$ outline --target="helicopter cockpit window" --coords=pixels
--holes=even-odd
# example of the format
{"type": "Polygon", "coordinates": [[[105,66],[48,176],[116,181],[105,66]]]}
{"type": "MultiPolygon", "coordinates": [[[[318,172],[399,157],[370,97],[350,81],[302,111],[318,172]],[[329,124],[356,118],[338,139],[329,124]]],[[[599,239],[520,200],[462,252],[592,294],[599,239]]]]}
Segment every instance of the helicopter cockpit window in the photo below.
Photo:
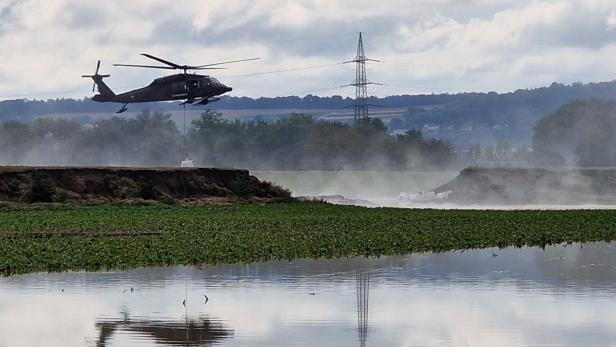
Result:
{"type": "Polygon", "coordinates": [[[215,78],[209,78],[208,81],[208,85],[212,85],[214,86],[221,85],[221,83],[215,78]]]}

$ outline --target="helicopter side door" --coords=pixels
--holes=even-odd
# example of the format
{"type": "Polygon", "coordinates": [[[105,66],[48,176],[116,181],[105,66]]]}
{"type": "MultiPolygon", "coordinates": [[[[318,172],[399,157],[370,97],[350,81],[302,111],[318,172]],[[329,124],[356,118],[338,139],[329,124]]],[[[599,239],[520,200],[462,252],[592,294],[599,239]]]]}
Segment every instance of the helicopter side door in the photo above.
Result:
{"type": "Polygon", "coordinates": [[[171,84],[171,87],[172,97],[186,96],[188,93],[186,82],[182,81],[178,81],[180,82],[175,82],[171,84]]]}
{"type": "Polygon", "coordinates": [[[186,87],[189,95],[193,96],[197,96],[199,95],[200,85],[200,80],[191,80],[186,83],[186,87]]]}

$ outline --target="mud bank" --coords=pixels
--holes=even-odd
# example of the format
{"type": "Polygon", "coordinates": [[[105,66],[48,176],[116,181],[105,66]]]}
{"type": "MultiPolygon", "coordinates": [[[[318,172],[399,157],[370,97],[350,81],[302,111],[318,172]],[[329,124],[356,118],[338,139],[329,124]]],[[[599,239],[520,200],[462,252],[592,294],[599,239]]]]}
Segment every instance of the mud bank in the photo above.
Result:
{"type": "Polygon", "coordinates": [[[434,189],[435,194],[449,192],[448,197],[442,202],[458,204],[500,205],[541,204],[579,205],[583,204],[610,205],[616,204],[616,169],[538,169],[516,168],[474,168],[465,168],[453,181],[434,189]]]}
{"type": "Polygon", "coordinates": [[[262,181],[251,175],[247,170],[210,168],[120,168],[98,167],[0,167],[0,201],[21,203],[52,202],[102,203],[124,201],[154,200],[167,202],[196,203],[220,203],[253,200],[264,201],[289,200],[289,192],[277,186],[262,181]]]}

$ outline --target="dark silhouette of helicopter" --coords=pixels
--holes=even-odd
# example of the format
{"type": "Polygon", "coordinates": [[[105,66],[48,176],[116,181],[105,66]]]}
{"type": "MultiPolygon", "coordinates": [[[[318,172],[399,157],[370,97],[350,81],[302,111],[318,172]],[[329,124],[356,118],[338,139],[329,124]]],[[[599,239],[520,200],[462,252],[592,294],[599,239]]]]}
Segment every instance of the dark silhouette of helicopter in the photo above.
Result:
{"type": "Polygon", "coordinates": [[[110,75],[99,75],[100,59],[97,64],[95,75],[83,75],[84,78],[92,78],[94,82],[92,91],[95,92],[95,85],[100,93],[93,96],[92,100],[99,102],[112,102],[123,103],[122,107],[117,113],[125,112],[129,103],[164,101],[185,100],[182,104],[205,105],[219,100],[219,96],[233,89],[221,83],[215,78],[205,75],[201,75],[187,72],[192,70],[225,69],[220,67],[213,67],[220,65],[260,59],[254,58],[228,61],[195,66],[181,65],[144,53],[143,56],[157,61],[167,66],[119,64],[113,66],[136,67],[175,70],[180,70],[184,72],[155,79],[151,84],[145,87],[116,95],[102,80],[110,75]]]}

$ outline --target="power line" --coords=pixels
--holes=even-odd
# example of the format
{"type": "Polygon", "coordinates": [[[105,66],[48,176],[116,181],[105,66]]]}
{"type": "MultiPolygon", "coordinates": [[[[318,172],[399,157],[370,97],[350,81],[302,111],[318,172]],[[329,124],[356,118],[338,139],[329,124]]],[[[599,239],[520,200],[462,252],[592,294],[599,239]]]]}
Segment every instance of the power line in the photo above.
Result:
{"type": "MultiPolygon", "coordinates": [[[[448,70],[457,69],[467,71],[486,73],[509,74],[556,75],[565,76],[595,76],[599,74],[598,72],[554,72],[543,70],[527,70],[517,71],[510,69],[474,66],[452,65],[422,64],[394,61],[376,61],[368,59],[363,56],[366,60],[358,59],[360,44],[363,52],[363,40],[360,33],[360,41],[358,44],[358,55],[355,60],[349,61],[356,63],[356,79],[351,85],[356,87],[356,100],[363,98],[363,89],[366,85],[372,83],[362,79],[365,74],[365,63],[373,61],[378,63],[376,67],[380,65],[400,67],[408,67],[416,69],[437,70],[448,70]]],[[[233,79],[238,78],[260,76],[272,74],[288,73],[302,71],[323,69],[336,66],[342,67],[342,63],[334,63],[332,64],[323,64],[282,69],[244,74],[225,76],[222,73],[221,78],[233,79]]],[[[331,34],[301,37],[283,40],[269,41],[263,42],[260,44],[281,44],[313,40],[322,40],[355,35],[355,33],[341,33],[337,34],[331,34]]],[[[4,95],[0,96],[0,98],[9,98],[30,97],[38,95],[55,95],[57,96],[81,92],[87,89],[71,90],[33,92],[4,95]]],[[[401,34],[392,34],[372,32],[362,34],[379,36],[400,37],[411,37],[416,38],[416,36],[401,34]]],[[[341,88],[337,86],[328,88],[315,90],[305,91],[303,92],[316,92],[341,88]]],[[[116,87],[122,89],[140,87],[141,85],[116,87]]],[[[499,41],[494,41],[468,40],[481,42],[494,43],[499,41]]],[[[364,109],[360,102],[355,104],[361,109],[364,109]]],[[[467,40],[463,38],[458,40],[462,41],[467,40]]],[[[447,37],[453,40],[455,38],[447,37]]],[[[391,84],[387,87],[393,87],[391,84]]],[[[363,114],[363,110],[359,113],[363,114]]]]}
{"type": "Polygon", "coordinates": [[[298,38],[282,40],[272,41],[267,41],[260,43],[265,45],[272,44],[280,44],[296,42],[315,40],[331,38],[350,36],[352,35],[353,36],[357,34],[355,33],[342,33],[338,34],[330,34],[324,35],[310,36],[298,38]]]}
{"type": "MultiPolygon", "coordinates": [[[[37,92],[30,92],[21,94],[1,95],[0,94],[0,98],[13,98],[33,96],[40,95],[52,95],[50,94],[59,95],[63,95],[75,93],[78,93],[89,90],[86,86],[84,88],[71,90],[64,90],[58,91],[54,90],[37,92]]],[[[127,86],[112,87],[115,89],[121,89],[136,88],[144,86],[142,85],[129,85],[127,86]]]]}
{"type": "MultiPolygon", "coordinates": [[[[381,61],[378,63],[385,65],[417,68],[431,70],[447,70],[456,69],[469,70],[475,72],[497,73],[502,74],[530,74],[535,75],[539,74],[548,75],[561,75],[564,73],[555,71],[553,72],[549,71],[531,70],[516,71],[512,70],[484,67],[480,67],[457,65],[442,65],[422,64],[388,61],[381,61]]],[[[572,72],[566,73],[565,71],[564,75],[594,75],[597,73],[572,72]]]]}
{"type": "Polygon", "coordinates": [[[229,78],[248,77],[264,75],[271,74],[284,73],[291,72],[308,70],[325,68],[330,67],[342,65],[344,63],[335,63],[333,64],[325,64],[309,66],[293,68],[277,70],[262,72],[246,74],[226,76],[221,76],[221,78],[229,78]]]}
{"type": "MultiPolygon", "coordinates": [[[[456,41],[475,42],[489,44],[509,45],[510,47],[512,44],[512,40],[503,41],[493,40],[483,40],[479,39],[469,38],[462,37],[456,38],[449,36],[445,36],[445,38],[451,41],[456,41]]],[[[372,32],[365,32],[365,34],[369,35],[390,37],[399,38],[401,37],[406,38],[411,38],[415,40],[419,37],[423,37],[425,36],[433,38],[437,38],[437,34],[429,34],[423,33],[415,35],[407,34],[395,34],[372,32]]],[[[556,46],[554,45],[535,43],[520,43],[526,46],[532,46],[544,48],[553,48],[556,46]]],[[[442,38],[444,37],[439,35],[438,38],[442,38]]]]}
{"type": "Polygon", "coordinates": [[[287,44],[291,43],[307,41],[316,40],[329,39],[348,36],[353,36],[357,34],[349,32],[348,33],[328,34],[310,36],[298,37],[287,39],[280,40],[262,41],[256,41],[251,38],[245,38],[230,42],[231,41],[211,42],[217,46],[229,47],[238,45],[238,42],[243,43],[247,43],[253,45],[259,45],[263,46],[272,45],[287,44]]]}
{"type": "Polygon", "coordinates": [[[332,90],[341,89],[346,87],[349,85],[341,85],[343,86],[338,86],[326,88],[312,90],[308,90],[293,92],[290,93],[294,95],[299,94],[313,93],[317,92],[328,91],[332,90]]]}

